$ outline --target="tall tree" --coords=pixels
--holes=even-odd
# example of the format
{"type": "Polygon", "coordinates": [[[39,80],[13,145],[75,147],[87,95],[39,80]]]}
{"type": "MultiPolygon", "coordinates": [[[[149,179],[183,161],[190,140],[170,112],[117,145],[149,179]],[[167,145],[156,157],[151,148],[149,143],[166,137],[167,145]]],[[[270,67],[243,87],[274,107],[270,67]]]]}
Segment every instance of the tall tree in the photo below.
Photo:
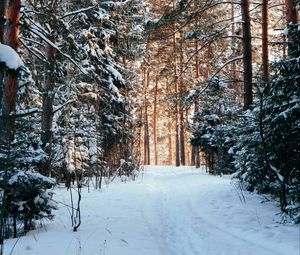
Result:
{"type": "Polygon", "coordinates": [[[183,78],[184,74],[183,69],[183,64],[184,59],[183,52],[183,41],[182,43],[183,38],[183,34],[181,31],[180,33],[179,60],[179,92],[179,97],[178,95],[179,104],[178,109],[179,107],[179,124],[180,132],[179,136],[180,148],[180,161],[181,165],[185,165],[186,164],[185,153],[185,134],[184,115],[183,103],[184,91],[184,82],[183,78]]]}
{"type": "MultiPolygon", "coordinates": [[[[43,174],[47,176],[51,176],[52,147],[52,139],[53,116],[54,114],[53,109],[54,91],[56,80],[54,74],[56,66],[55,61],[56,53],[56,49],[52,45],[48,44],[45,46],[46,52],[46,56],[48,63],[45,72],[46,73],[45,78],[43,89],[43,102],[42,109],[43,107],[42,118],[42,131],[41,136],[42,146],[47,154],[48,158],[41,170],[43,174]]],[[[48,38],[48,39],[52,44],[56,45],[56,39],[54,35],[56,32],[54,30],[48,38]]],[[[56,13],[57,11],[54,4],[51,11],[50,9],[50,13],[56,13]]],[[[56,24],[50,24],[52,25],[51,29],[56,29],[56,27],[52,27],[56,24]]]]}
{"type": "MultiPolygon", "coordinates": [[[[14,119],[9,117],[10,113],[16,110],[17,81],[17,73],[14,67],[10,67],[6,65],[5,60],[1,60],[2,64],[0,66],[0,108],[2,117],[0,119],[0,136],[1,140],[7,141],[11,141],[13,137],[14,123],[14,119]]],[[[13,49],[17,51],[18,43],[19,20],[20,16],[20,0],[7,0],[5,1],[1,1],[0,8],[0,43],[7,45],[13,49]]],[[[8,48],[4,48],[4,45],[2,48],[3,51],[9,51],[9,53],[13,54],[13,51],[8,48]]],[[[11,55],[10,58],[16,57],[11,55]]]]}
{"type": "Polygon", "coordinates": [[[244,109],[249,109],[252,104],[253,100],[252,83],[252,43],[250,18],[249,7],[249,0],[241,0],[241,8],[242,16],[243,24],[242,22],[243,34],[243,58],[244,92],[244,109]]]}
{"type": "Polygon", "coordinates": [[[153,118],[153,127],[154,151],[154,162],[156,166],[158,163],[158,152],[157,135],[157,127],[158,129],[157,122],[157,111],[158,87],[158,83],[159,79],[157,75],[156,75],[155,79],[154,96],[154,101],[153,118]]]}
{"type": "Polygon", "coordinates": [[[144,123],[144,165],[149,165],[150,163],[150,146],[149,127],[148,107],[148,94],[150,78],[150,71],[149,69],[145,67],[144,70],[143,78],[144,94],[144,117],[143,115],[144,123]]]}
{"type": "Polygon", "coordinates": [[[269,61],[268,42],[268,0],[263,0],[262,3],[262,59],[263,75],[263,79],[266,81],[268,81],[269,75],[269,61]]]}
{"type": "MultiPolygon", "coordinates": [[[[195,165],[197,169],[198,168],[200,167],[200,157],[199,146],[197,145],[192,145],[191,161],[191,165],[195,165]]],[[[196,81],[198,81],[200,77],[199,68],[199,59],[198,54],[199,42],[196,38],[195,43],[195,53],[196,51],[195,58],[195,75],[196,81]]],[[[194,105],[194,116],[196,116],[197,115],[199,111],[199,107],[197,102],[195,102],[194,105]]],[[[195,124],[195,119],[193,119],[193,123],[195,124]]]]}
{"type": "MultiPolygon", "coordinates": [[[[297,24],[298,20],[298,13],[297,8],[295,4],[295,1],[291,0],[285,0],[286,20],[288,29],[290,29],[297,24]]],[[[292,34],[290,30],[288,33],[288,55],[291,56],[294,54],[297,54],[297,45],[294,41],[295,37],[292,34]]]]}

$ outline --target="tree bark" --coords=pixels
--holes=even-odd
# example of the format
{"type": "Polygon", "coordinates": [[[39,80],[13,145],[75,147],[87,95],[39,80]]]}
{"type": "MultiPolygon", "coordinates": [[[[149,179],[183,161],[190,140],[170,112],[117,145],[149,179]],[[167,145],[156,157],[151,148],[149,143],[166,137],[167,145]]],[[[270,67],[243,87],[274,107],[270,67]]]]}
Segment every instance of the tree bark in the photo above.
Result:
{"type": "Polygon", "coordinates": [[[297,10],[294,4],[294,1],[292,0],[285,0],[286,10],[286,16],[287,24],[289,25],[290,23],[295,24],[297,24],[298,20],[297,10]]]}
{"type": "MultiPolygon", "coordinates": [[[[168,164],[171,165],[172,165],[173,156],[173,152],[172,137],[172,117],[171,110],[169,110],[168,113],[168,164]]],[[[168,85],[169,83],[168,78],[166,81],[167,86],[166,89],[168,94],[170,93],[170,89],[168,85]]]]}
{"type": "Polygon", "coordinates": [[[269,79],[269,64],[268,45],[268,0],[262,0],[262,61],[263,75],[263,79],[266,83],[269,79]]]}
{"type": "MultiPolygon", "coordinates": [[[[17,81],[17,76],[15,72],[7,71],[5,67],[1,65],[0,70],[0,108],[2,112],[2,118],[0,118],[0,140],[8,142],[13,140],[14,134],[14,119],[9,117],[10,113],[16,110],[17,81]]],[[[20,13],[20,0],[8,0],[0,2],[0,39],[2,44],[8,45],[15,50],[17,50],[18,46],[19,23],[20,13]]]]}
{"type": "Polygon", "coordinates": [[[191,158],[191,166],[195,166],[195,146],[192,145],[191,158]]]}
{"type": "Polygon", "coordinates": [[[157,140],[157,103],[158,85],[158,76],[156,76],[154,92],[154,102],[153,119],[153,130],[154,148],[154,157],[155,165],[158,165],[158,157],[157,140]]]}
{"type": "MultiPolygon", "coordinates": [[[[297,24],[298,20],[298,15],[296,7],[294,3],[296,2],[292,0],[285,0],[286,12],[286,16],[287,26],[290,31],[291,26],[297,24]]],[[[287,38],[288,38],[288,56],[291,57],[299,57],[294,53],[298,51],[297,47],[298,47],[297,43],[294,42],[295,39],[291,32],[289,31],[287,38]]]]}
{"type": "MultiPolygon", "coordinates": [[[[50,45],[46,45],[46,52],[48,63],[47,69],[45,73],[45,77],[43,93],[43,99],[42,110],[43,108],[42,117],[42,131],[41,136],[42,146],[46,153],[48,157],[46,161],[42,166],[41,173],[46,176],[51,176],[52,149],[52,144],[53,136],[52,132],[53,118],[54,112],[53,114],[53,109],[54,89],[56,80],[53,74],[55,70],[55,64],[56,50],[50,45]]],[[[56,38],[52,37],[48,39],[53,43],[56,44],[56,38]]]]}
{"type": "Polygon", "coordinates": [[[171,165],[172,165],[172,161],[173,159],[172,154],[173,156],[172,143],[172,126],[171,115],[169,112],[168,121],[168,164],[171,165]]]}
{"type": "MultiPolygon", "coordinates": [[[[174,64],[175,64],[174,68],[175,84],[175,126],[175,164],[177,167],[180,166],[180,152],[179,131],[179,124],[178,117],[179,111],[178,106],[179,108],[178,101],[178,89],[177,70],[177,60],[175,53],[174,55],[174,64]]],[[[174,53],[176,52],[176,34],[174,33],[173,43],[173,47],[174,53]]]]}
{"type": "MultiPolygon", "coordinates": [[[[147,130],[147,157],[148,161],[147,164],[149,165],[151,164],[150,155],[150,142],[149,127],[148,111],[148,99],[147,101],[147,116],[146,121],[147,125],[146,128],[147,126],[146,132],[147,130]]],[[[147,76],[147,89],[149,88],[150,78],[150,72],[148,69],[147,76]]]]}
{"type": "MultiPolygon", "coordinates": [[[[196,168],[200,168],[200,150],[199,146],[195,146],[195,166],[196,168]]],[[[199,107],[196,101],[195,106],[195,113],[198,113],[199,111],[199,107]]]]}
{"type": "MultiPolygon", "coordinates": [[[[18,46],[19,23],[20,13],[20,0],[11,0],[9,1],[2,1],[0,5],[0,17],[5,17],[6,19],[2,18],[0,21],[0,37],[1,43],[9,46],[15,50],[17,50],[18,46]]],[[[4,67],[0,67],[1,69],[1,104],[2,114],[6,115],[15,110],[16,106],[17,82],[17,78],[15,73],[10,72],[6,72],[4,67]]]]}
{"type": "Polygon", "coordinates": [[[150,165],[150,155],[149,136],[149,129],[148,110],[148,98],[147,98],[149,83],[149,70],[146,70],[145,68],[144,73],[144,165],[150,165]]]}
{"type": "MultiPolygon", "coordinates": [[[[232,52],[232,56],[236,56],[236,48],[235,50],[236,44],[236,38],[234,37],[235,33],[235,24],[234,20],[235,16],[234,3],[232,3],[231,6],[231,23],[232,21],[231,28],[231,33],[233,36],[231,42],[232,52]]],[[[237,66],[235,61],[233,61],[232,64],[232,72],[231,72],[233,83],[233,87],[236,91],[238,90],[237,85],[237,66]]]]}
{"type": "MultiPolygon", "coordinates": [[[[198,161],[199,163],[199,146],[195,146],[197,145],[193,146],[192,147],[191,164],[193,166],[195,165],[197,169],[199,166],[198,161]]],[[[200,77],[199,68],[199,61],[198,54],[196,54],[195,57],[195,77],[197,82],[200,77]]],[[[199,103],[195,102],[194,107],[194,114],[195,116],[198,112],[199,111],[198,104],[199,103]]],[[[197,52],[199,47],[199,43],[197,39],[195,42],[195,52],[197,52]]],[[[195,119],[193,122],[195,123],[195,119]]]]}
{"type": "Polygon", "coordinates": [[[241,6],[242,16],[243,24],[242,22],[243,32],[243,60],[244,82],[244,110],[246,110],[250,108],[253,102],[252,81],[252,55],[251,34],[251,26],[250,22],[249,5],[249,0],[241,0],[241,6]]]}
{"type": "MultiPolygon", "coordinates": [[[[178,99],[179,101],[178,92],[178,86],[177,67],[177,55],[176,57],[177,51],[176,32],[176,24],[174,24],[173,29],[173,47],[174,63],[174,67],[175,87],[175,163],[176,167],[180,166],[180,150],[179,131],[179,122],[178,118],[179,112],[179,106],[178,99]]],[[[176,9],[176,2],[177,1],[173,0],[173,9],[176,9]]]]}
{"type": "Polygon", "coordinates": [[[2,44],[3,40],[4,30],[5,20],[6,22],[5,16],[6,18],[5,12],[6,2],[8,1],[2,0],[4,1],[0,1],[0,41],[2,44]]]}
{"type": "MultiPolygon", "coordinates": [[[[182,101],[184,95],[183,94],[183,56],[182,41],[180,44],[180,62],[179,64],[180,68],[179,87],[179,116],[180,134],[180,138],[179,136],[180,142],[180,159],[181,165],[186,165],[185,154],[185,134],[184,117],[184,113],[182,101]]],[[[180,35],[181,40],[183,37],[182,32],[180,35]]]]}
{"type": "Polygon", "coordinates": [[[8,0],[10,1],[5,1],[3,2],[7,2],[6,11],[6,23],[3,36],[3,42],[11,47],[16,50],[18,46],[19,23],[20,15],[20,0],[8,0]]]}

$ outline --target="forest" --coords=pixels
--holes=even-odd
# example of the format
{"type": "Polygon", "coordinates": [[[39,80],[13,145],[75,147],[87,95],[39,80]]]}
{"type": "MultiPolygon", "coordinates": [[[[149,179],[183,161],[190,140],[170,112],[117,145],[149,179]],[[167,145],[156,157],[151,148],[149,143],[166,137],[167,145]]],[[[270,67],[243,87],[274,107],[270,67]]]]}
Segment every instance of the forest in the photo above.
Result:
{"type": "Polygon", "coordinates": [[[54,217],[56,206],[52,198],[55,185],[64,184],[66,192],[74,191],[78,198],[72,202],[73,231],[77,231],[81,223],[80,213],[81,191],[92,180],[96,189],[101,189],[104,184],[118,178],[125,180],[134,180],[146,165],[191,166],[197,169],[203,166],[210,175],[229,175],[238,181],[243,189],[260,194],[268,194],[278,202],[280,214],[298,224],[300,219],[300,47],[299,0],[239,0],[84,0],[1,0],[0,5],[0,244],[3,248],[4,240],[26,233],[34,227],[33,221],[54,217]]]}

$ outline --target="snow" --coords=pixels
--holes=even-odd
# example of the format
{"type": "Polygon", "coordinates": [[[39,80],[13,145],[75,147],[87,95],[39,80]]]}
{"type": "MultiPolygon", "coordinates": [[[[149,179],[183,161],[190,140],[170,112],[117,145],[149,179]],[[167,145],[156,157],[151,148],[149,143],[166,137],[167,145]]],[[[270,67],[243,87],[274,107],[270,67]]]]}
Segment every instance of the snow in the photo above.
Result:
{"type": "Polygon", "coordinates": [[[107,66],[108,71],[112,74],[115,80],[119,81],[123,84],[125,84],[125,82],[121,74],[114,68],[110,65],[107,66]]]}
{"type": "Polygon", "coordinates": [[[231,146],[229,150],[228,151],[229,156],[230,155],[234,155],[235,153],[234,152],[234,148],[232,147],[231,146]]]}
{"type": "Polygon", "coordinates": [[[25,171],[18,171],[8,180],[9,185],[13,185],[18,182],[19,182],[20,179],[25,178],[29,178],[41,181],[50,185],[55,185],[56,183],[56,181],[52,178],[50,178],[40,174],[40,173],[29,171],[23,172],[25,171]]]}
{"type": "Polygon", "coordinates": [[[289,33],[288,28],[284,28],[282,32],[282,33],[284,36],[288,36],[288,31],[289,33]]]}
{"type": "MultiPolygon", "coordinates": [[[[57,254],[72,255],[76,254],[97,255],[142,255],[239,255],[299,255],[299,229],[296,225],[281,224],[277,204],[271,201],[262,202],[263,197],[255,194],[242,191],[226,176],[209,176],[203,170],[197,170],[190,167],[153,167],[145,167],[145,173],[140,175],[136,182],[123,183],[114,181],[100,190],[83,190],[82,205],[82,224],[77,232],[72,232],[70,219],[69,208],[62,204],[69,203],[69,194],[62,188],[54,190],[60,206],[54,222],[46,223],[44,227],[28,233],[26,237],[21,237],[11,255],[50,255],[57,254]]],[[[6,240],[4,254],[9,255],[16,240],[6,240]]]]}
{"type": "Polygon", "coordinates": [[[0,62],[4,63],[6,66],[7,67],[10,69],[16,70],[21,67],[25,65],[24,64],[23,62],[16,51],[12,48],[10,46],[6,45],[0,43],[0,62]]]}
{"type": "Polygon", "coordinates": [[[11,111],[10,116],[23,116],[33,114],[33,113],[42,112],[42,109],[36,108],[29,108],[31,109],[26,109],[20,110],[16,112],[12,112],[11,111]]]}
{"type": "Polygon", "coordinates": [[[274,166],[270,164],[271,169],[275,172],[276,172],[277,175],[280,181],[283,182],[284,181],[284,177],[280,174],[280,170],[278,169],[274,166]]]}
{"type": "Polygon", "coordinates": [[[197,91],[196,93],[196,90],[192,89],[193,90],[190,90],[188,97],[194,97],[192,96],[196,95],[197,91]]]}

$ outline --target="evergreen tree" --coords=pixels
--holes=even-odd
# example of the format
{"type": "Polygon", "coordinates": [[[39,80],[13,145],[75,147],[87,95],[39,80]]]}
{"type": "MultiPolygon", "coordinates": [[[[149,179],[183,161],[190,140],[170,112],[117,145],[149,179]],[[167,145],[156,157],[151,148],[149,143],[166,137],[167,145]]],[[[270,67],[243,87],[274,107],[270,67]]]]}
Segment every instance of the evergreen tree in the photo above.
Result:
{"type": "Polygon", "coordinates": [[[299,77],[300,73],[299,58],[299,42],[300,36],[297,25],[290,24],[289,29],[289,46],[291,50],[289,56],[272,64],[272,69],[274,73],[271,77],[269,83],[263,85],[264,87],[259,89],[260,93],[260,100],[256,102],[256,108],[245,116],[246,118],[241,127],[235,162],[238,170],[236,175],[244,182],[249,190],[260,192],[267,192],[279,197],[282,211],[294,217],[295,222],[299,222],[299,185],[300,157],[298,148],[300,143],[299,122],[300,110],[299,103],[300,96],[299,77]]]}
{"type": "MultiPolygon", "coordinates": [[[[237,106],[235,106],[235,90],[228,88],[228,84],[223,81],[216,78],[208,82],[207,88],[198,98],[197,103],[200,110],[193,115],[194,122],[190,126],[190,130],[192,133],[190,140],[193,145],[198,146],[205,155],[206,163],[210,173],[214,174],[231,173],[234,171],[233,162],[234,148],[233,148],[235,140],[233,129],[236,120],[236,116],[239,111],[237,106]],[[226,93],[227,97],[223,97],[226,93]]],[[[194,91],[189,95],[188,100],[193,98],[193,96],[198,93],[194,91]]]]}

